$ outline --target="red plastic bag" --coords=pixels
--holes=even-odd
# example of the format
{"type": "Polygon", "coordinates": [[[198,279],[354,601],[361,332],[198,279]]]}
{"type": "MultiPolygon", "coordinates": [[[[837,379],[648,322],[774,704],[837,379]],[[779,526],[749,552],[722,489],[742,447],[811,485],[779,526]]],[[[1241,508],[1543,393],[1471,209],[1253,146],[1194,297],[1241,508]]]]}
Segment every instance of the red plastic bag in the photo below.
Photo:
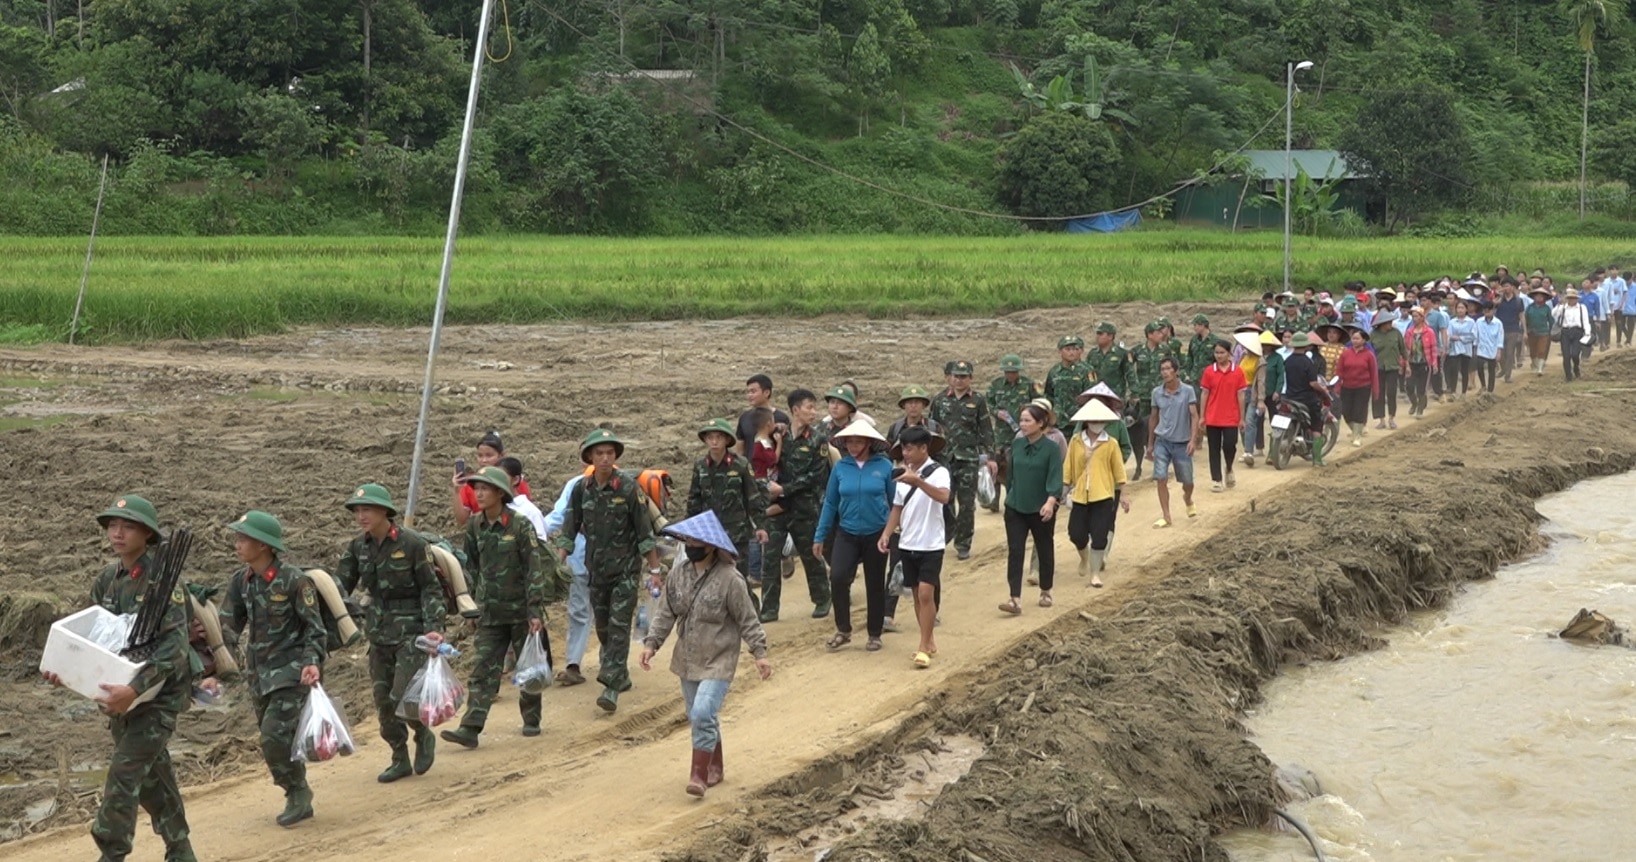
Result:
{"type": "Polygon", "coordinates": [[[320,685],[313,685],[299,720],[297,734],[291,749],[291,761],[310,763],[328,761],[337,756],[350,756],[356,748],[339,710],[320,685]]]}
{"type": "Polygon", "coordinates": [[[417,672],[407,687],[397,710],[397,715],[402,718],[419,722],[428,727],[435,727],[457,716],[465,701],[466,689],[457,679],[445,658],[435,655],[428,658],[427,665],[417,672]]]}

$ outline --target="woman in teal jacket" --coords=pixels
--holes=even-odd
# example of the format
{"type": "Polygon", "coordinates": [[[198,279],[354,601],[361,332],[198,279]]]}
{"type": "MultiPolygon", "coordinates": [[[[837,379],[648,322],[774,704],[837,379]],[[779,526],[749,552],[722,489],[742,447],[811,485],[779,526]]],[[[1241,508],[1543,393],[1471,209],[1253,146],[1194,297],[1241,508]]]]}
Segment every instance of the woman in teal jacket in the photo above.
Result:
{"type": "Polygon", "coordinates": [[[836,632],[826,646],[835,651],[850,642],[852,629],[850,591],[860,562],[864,570],[866,598],[867,651],[879,651],[885,618],[887,555],[877,548],[888,519],[894,482],[893,465],[885,455],[886,441],[871,424],[859,419],[832,437],[833,444],[844,452],[831,471],[815,537],[813,553],[821,556],[825,540],[834,535],[830,572],[836,632]]]}

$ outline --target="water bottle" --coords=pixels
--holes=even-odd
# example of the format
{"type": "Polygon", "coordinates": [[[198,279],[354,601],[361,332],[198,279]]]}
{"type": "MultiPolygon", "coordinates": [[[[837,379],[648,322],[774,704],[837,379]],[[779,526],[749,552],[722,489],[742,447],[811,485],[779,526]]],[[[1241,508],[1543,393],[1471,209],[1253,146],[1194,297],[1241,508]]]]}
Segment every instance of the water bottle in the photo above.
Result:
{"type": "Polygon", "coordinates": [[[459,656],[460,652],[449,644],[445,642],[441,642],[435,645],[424,635],[416,637],[415,644],[416,648],[431,655],[435,655],[447,658],[459,656]]]}

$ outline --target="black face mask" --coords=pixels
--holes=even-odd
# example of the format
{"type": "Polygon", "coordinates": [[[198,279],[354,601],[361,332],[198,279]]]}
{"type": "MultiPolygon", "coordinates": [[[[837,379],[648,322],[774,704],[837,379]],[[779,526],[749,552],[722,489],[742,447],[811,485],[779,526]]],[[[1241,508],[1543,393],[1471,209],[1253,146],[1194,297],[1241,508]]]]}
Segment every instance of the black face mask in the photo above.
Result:
{"type": "Polygon", "coordinates": [[[684,547],[684,553],[689,561],[696,563],[702,560],[709,555],[712,549],[708,546],[698,546],[688,545],[684,547]]]}

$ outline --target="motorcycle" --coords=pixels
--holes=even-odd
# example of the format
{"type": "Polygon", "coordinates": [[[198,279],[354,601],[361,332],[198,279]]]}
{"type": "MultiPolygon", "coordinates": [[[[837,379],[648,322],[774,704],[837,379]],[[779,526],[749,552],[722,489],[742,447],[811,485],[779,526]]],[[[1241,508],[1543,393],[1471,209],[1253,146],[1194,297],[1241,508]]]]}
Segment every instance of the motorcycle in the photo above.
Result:
{"type": "Polygon", "coordinates": [[[1323,446],[1319,453],[1326,457],[1338,442],[1339,425],[1327,403],[1322,404],[1322,429],[1316,440],[1312,439],[1310,430],[1311,419],[1308,407],[1304,404],[1283,398],[1278,404],[1276,414],[1270,418],[1268,457],[1276,469],[1283,470],[1295,455],[1310,461],[1314,443],[1323,446]]]}

